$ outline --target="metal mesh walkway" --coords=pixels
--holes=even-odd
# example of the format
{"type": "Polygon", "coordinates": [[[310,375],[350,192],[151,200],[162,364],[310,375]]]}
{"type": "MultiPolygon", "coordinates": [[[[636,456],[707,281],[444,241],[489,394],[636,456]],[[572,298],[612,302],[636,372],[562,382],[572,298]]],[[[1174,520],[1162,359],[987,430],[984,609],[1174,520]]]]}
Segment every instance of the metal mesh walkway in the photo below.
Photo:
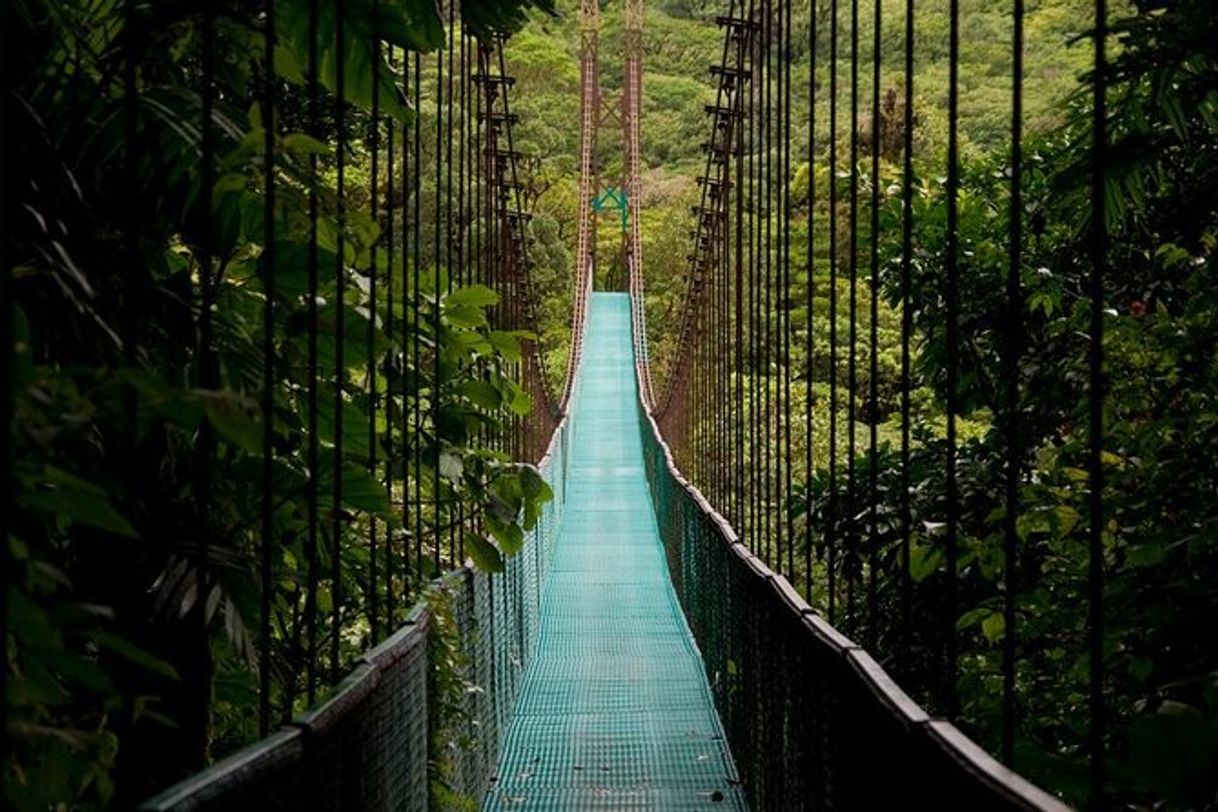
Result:
{"type": "Polygon", "coordinates": [[[744,809],[744,804],[697,650],[671,585],[645,477],[631,334],[630,303],[628,294],[593,293],[582,361],[580,390],[575,399],[567,503],[542,604],[540,635],[506,739],[498,779],[487,798],[485,809],[570,810],[574,809],[655,810],[744,809]]]}

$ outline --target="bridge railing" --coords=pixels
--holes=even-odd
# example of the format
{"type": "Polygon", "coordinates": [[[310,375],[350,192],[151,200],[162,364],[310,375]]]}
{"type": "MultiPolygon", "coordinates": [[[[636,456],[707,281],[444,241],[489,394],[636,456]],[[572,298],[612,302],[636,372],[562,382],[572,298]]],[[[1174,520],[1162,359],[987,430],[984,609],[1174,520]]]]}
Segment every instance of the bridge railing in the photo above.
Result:
{"type": "Polygon", "coordinates": [[[565,501],[569,423],[563,418],[539,467],[554,492],[520,554],[507,560],[504,572],[489,575],[464,566],[435,581],[428,597],[417,604],[400,630],[367,653],[329,695],[272,734],[159,794],[139,807],[146,812],[202,810],[427,810],[436,787],[461,799],[480,800],[493,778],[508,721],[537,638],[541,595],[565,501]]]}
{"type": "Polygon", "coordinates": [[[646,472],[673,583],[698,646],[741,781],[754,809],[904,809],[915,791],[920,807],[998,810],[1064,810],[1069,807],[998,762],[946,720],[935,719],[901,690],[873,657],[818,616],[790,583],[748,550],[725,519],[681,473],[652,413],[640,402],[646,472]]]}

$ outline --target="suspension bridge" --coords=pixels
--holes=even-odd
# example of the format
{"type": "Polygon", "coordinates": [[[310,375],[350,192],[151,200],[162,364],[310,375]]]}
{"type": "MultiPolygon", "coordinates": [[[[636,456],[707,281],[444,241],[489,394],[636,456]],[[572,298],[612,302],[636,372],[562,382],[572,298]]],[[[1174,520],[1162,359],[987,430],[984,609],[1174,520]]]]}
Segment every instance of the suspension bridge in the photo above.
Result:
{"type": "MultiPolygon", "coordinates": [[[[958,279],[947,279],[947,575],[932,602],[906,576],[880,594],[876,469],[856,470],[856,442],[876,453],[875,421],[862,439],[858,411],[876,400],[873,350],[868,393],[856,375],[859,341],[876,346],[877,300],[858,285],[878,282],[879,183],[859,184],[864,149],[878,179],[880,126],[861,144],[859,69],[874,67],[872,111],[880,111],[880,58],[865,66],[858,54],[858,3],[853,4],[850,123],[837,108],[839,76],[792,76],[792,4],[735,0],[715,22],[723,36],[707,130],[675,348],[662,379],[653,380],[645,291],[640,144],[645,30],[642,0],[624,0],[621,95],[610,99],[600,77],[601,3],[581,0],[579,200],[565,376],[551,378],[537,323],[541,292],[533,277],[505,37],[480,29],[476,10],[447,4],[445,40],[431,53],[382,40],[389,18],[345,19],[360,3],[326,5],[338,25],[369,32],[371,77],[356,86],[340,43],[318,44],[318,3],[295,23],[310,39],[305,128],[336,140],[337,196],[319,195],[317,153],[291,153],[268,123],[261,146],[264,216],[243,215],[267,249],[249,278],[265,328],[261,380],[261,540],[255,552],[259,598],[259,740],[142,802],[141,810],[447,808],[435,789],[486,809],[1065,809],[1065,804],[1013,771],[1015,590],[1004,591],[1003,751],[991,754],[956,727],[958,515],[955,473],[958,279]],[[811,378],[792,365],[793,341],[813,356],[811,239],[806,308],[792,300],[792,179],[799,157],[818,155],[815,121],[802,134],[791,113],[793,93],[815,94],[830,82],[831,350],[834,361],[849,354],[849,382],[833,380],[831,414],[844,404],[851,419],[829,424],[830,472],[851,485],[817,548],[812,520],[797,517],[795,483],[814,468],[811,378]],[[274,581],[277,456],[284,456],[273,389],[285,365],[303,369],[299,396],[308,416],[301,476],[300,573],[287,587],[274,581]],[[475,461],[455,462],[455,433],[505,460],[533,465],[552,493],[514,536],[524,495],[493,491],[483,506],[451,495],[475,461]],[[943,604],[946,627],[926,705],[901,686],[920,613],[943,604]],[[627,279],[608,289],[596,239],[602,208],[612,208],[627,279]],[[343,590],[363,589],[362,656],[344,657],[343,590]],[[370,188],[357,209],[347,159],[357,123],[371,159],[370,188]],[[384,488],[393,516],[339,509],[368,483],[384,488]],[[467,322],[490,338],[465,337],[464,358],[502,348],[503,356],[454,361],[438,348],[467,322]],[[599,139],[620,138],[622,178],[604,178],[599,139]],[[519,392],[534,405],[489,428],[477,415],[508,403],[519,392]],[[301,194],[308,215],[294,224],[281,215],[275,200],[301,194]],[[848,335],[838,336],[838,277],[848,285],[848,335]],[[445,386],[476,401],[466,413],[445,412],[445,386]],[[366,471],[357,478],[344,461],[344,443],[361,448],[366,471]],[[349,85],[371,104],[366,120],[350,113],[349,85]],[[355,529],[367,539],[360,553],[335,541],[355,529]],[[848,470],[838,471],[839,432],[849,434],[848,470]],[[489,369],[501,369],[508,383],[469,384],[489,369]],[[292,645],[277,655],[269,642],[282,625],[292,645]],[[340,577],[343,559],[360,562],[358,582],[340,577]],[[364,219],[380,227],[368,245],[355,235],[364,219]],[[282,241],[295,228],[307,250],[293,253],[282,241]],[[849,142],[850,159],[838,166],[838,141],[849,142]],[[347,411],[355,400],[368,412],[365,423],[347,411]],[[286,268],[295,261],[308,268],[301,282],[286,268]],[[781,369],[779,376],[745,375],[747,369],[781,369]],[[461,291],[495,290],[484,302],[461,291]],[[870,194],[870,226],[858,216],[870,194]]],[[[217,185],[217,153],[230,134],[214,129],[210,72],[226,58],[203,36],[202,206],[209,211],[240,205],[241,185],[217,185]]],[[[913,98],[910,35],[905,72],[903,290],[909,295],[913,98]]],[[[205,554],[175,562],[172,601],[212,591],[220,579],[208,576],[205,554]]],[[[199,318],[203,384],[216,389],[221,364],[209,315],[216,293],[204,284],[199,318]]],[[[959,189],[956,56],[949,83],[949,196],[959,189]]],[[[902,450],[908,474],[910,320],[903,324],[902,450]]],[[[130,110],[125,151],[135,180],[150,137],[130,110]]],[[[275,122],[282,86],[267,70],[258,98],[263,122],[275,122]]],[[[892,564],[909,573],[909,503],[899,531],[892,564]]],[[[837,0],[827,21],[808,8],[810,30],[832,25],[833,65],[838,64],[837,0]]],[[[274,2],[264,23],[267,65],[276,60],[274,2]]],[[[1092,781],[1102,788],[1102,731],[1095,732],[1092,781]]],[[[954,275],[958,228],[950,212],[945,250],[954,275]]],[[[1097,662],[1089,702],[1102,720],[1097,662]]],[[[205,240],[205,268],[224,249],[205,240]]],[[[1012,565],[1014,512],[1004,548],[1012,565]]],[[[947,18],[958,49],[958,9],[947,18]]]]}

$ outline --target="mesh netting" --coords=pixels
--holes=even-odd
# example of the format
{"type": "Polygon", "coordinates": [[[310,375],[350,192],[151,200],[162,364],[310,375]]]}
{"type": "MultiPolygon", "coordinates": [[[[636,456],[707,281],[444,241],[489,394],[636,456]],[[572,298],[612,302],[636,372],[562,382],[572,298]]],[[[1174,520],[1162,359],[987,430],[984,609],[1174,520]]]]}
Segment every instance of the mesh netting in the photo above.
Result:
{"type": "Polygon", "coordinates": [[[567,489],[564,475],[568,442],[565,426],[560,428],[540,469],[555,493],[520,555],[508,559],[505,572],[490,577],[462,567],[435,584],[434,609],[420,602],[402,628],[368,654],[328,697],[273,736],[240,751],[145,803],[140,809],[180,812],[191,810],[398,810],[412,812],[428,809],[435,782],[442,782],[449,798],[476,803],[489,789],[526,666],[539,634],[541,586],[546,577],[567,489]],[[455,694],[442,695],[436,686],[438,656],[451,657],[439,638],[439,623],[452,622],[457,654],[443,668],[456,671],[463,684],[455,694]],[[460,727],[454,740],[434,735],[441,724],[460,727]],[[439,762],[452,767],[441,777],[434,773],[439,762]]]}
{"type": "Polygon", "coordinates": [[[677,471],[652,419],[642,412],[646,473],[674,586],[703,656],[704,669],[749,803],[757,809],[897,809],[901,808],[998,809],[1066,809],[1062,804],[1001,766],[947,722],[935,721],[902,692],[872,658],[814,614],[802,597],[736,540],[733,531],[677,471]]]}

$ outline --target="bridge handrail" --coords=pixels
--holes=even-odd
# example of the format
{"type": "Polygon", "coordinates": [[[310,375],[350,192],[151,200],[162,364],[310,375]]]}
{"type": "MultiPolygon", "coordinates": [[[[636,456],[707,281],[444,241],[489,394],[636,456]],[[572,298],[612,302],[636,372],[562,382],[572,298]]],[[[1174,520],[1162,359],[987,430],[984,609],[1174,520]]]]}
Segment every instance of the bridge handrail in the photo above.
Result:
{"type": "MultiPolygon", "coordinates": [[[[674,585],[703,655],[708,678],[746,791],[756,808],[785,808],[795,805],[835,808],[901,808],[910,805],[910,792],[919,792],[917,805],[929,808],[968,808],[1064,812],[1070,807],[997,761],[951,723],[931,716],[905,693],[869,653],[821,618],[785,577],[774,572],[741,542],[731,525],[681,472],[652,408],[639,396],[647,474],[674,585]],[[771,699],[782,707],[776,712],[755,713],[771,699]]],[[[644,364],[636,357],[636,376],[642,393],[644,364]]]]}
{"type": "MultiPolygon", "coordinates": [[[[438,756],[429,737],[438,713],[427,691],[437,643],[431,632],[437,614],[425,598],[416,603],[402,627],[363,655],[352,670],[329,695],[266,738],[246,746],[203,771],[173,785],[138,807],[143,812],[187,812],[257,808],[265,812],[309,810],[427,810],[429,802],[429,764],[438,756]]],[[[479,688],[462,696],[475,744],[459,753],[460,768],[453,788],[479,801],[492,783],[512,707],[537,637],[541,595],[565,501],[571,408],[563,410],[537,466],[554,491],[554,499],[545,505],[537,527],[527,536],[524,551],[508,559],[504,573],[489,575],[477,571],[470,561],[433,582],[433,594],[446,595],[454,610],[468,681],[479,688]],[[514,611],[506,611],[503,604],[512,602],[514,611]]],[[[576,357],[572,374],[572,401],[577,400],[582,368],[576,357]]]]}

